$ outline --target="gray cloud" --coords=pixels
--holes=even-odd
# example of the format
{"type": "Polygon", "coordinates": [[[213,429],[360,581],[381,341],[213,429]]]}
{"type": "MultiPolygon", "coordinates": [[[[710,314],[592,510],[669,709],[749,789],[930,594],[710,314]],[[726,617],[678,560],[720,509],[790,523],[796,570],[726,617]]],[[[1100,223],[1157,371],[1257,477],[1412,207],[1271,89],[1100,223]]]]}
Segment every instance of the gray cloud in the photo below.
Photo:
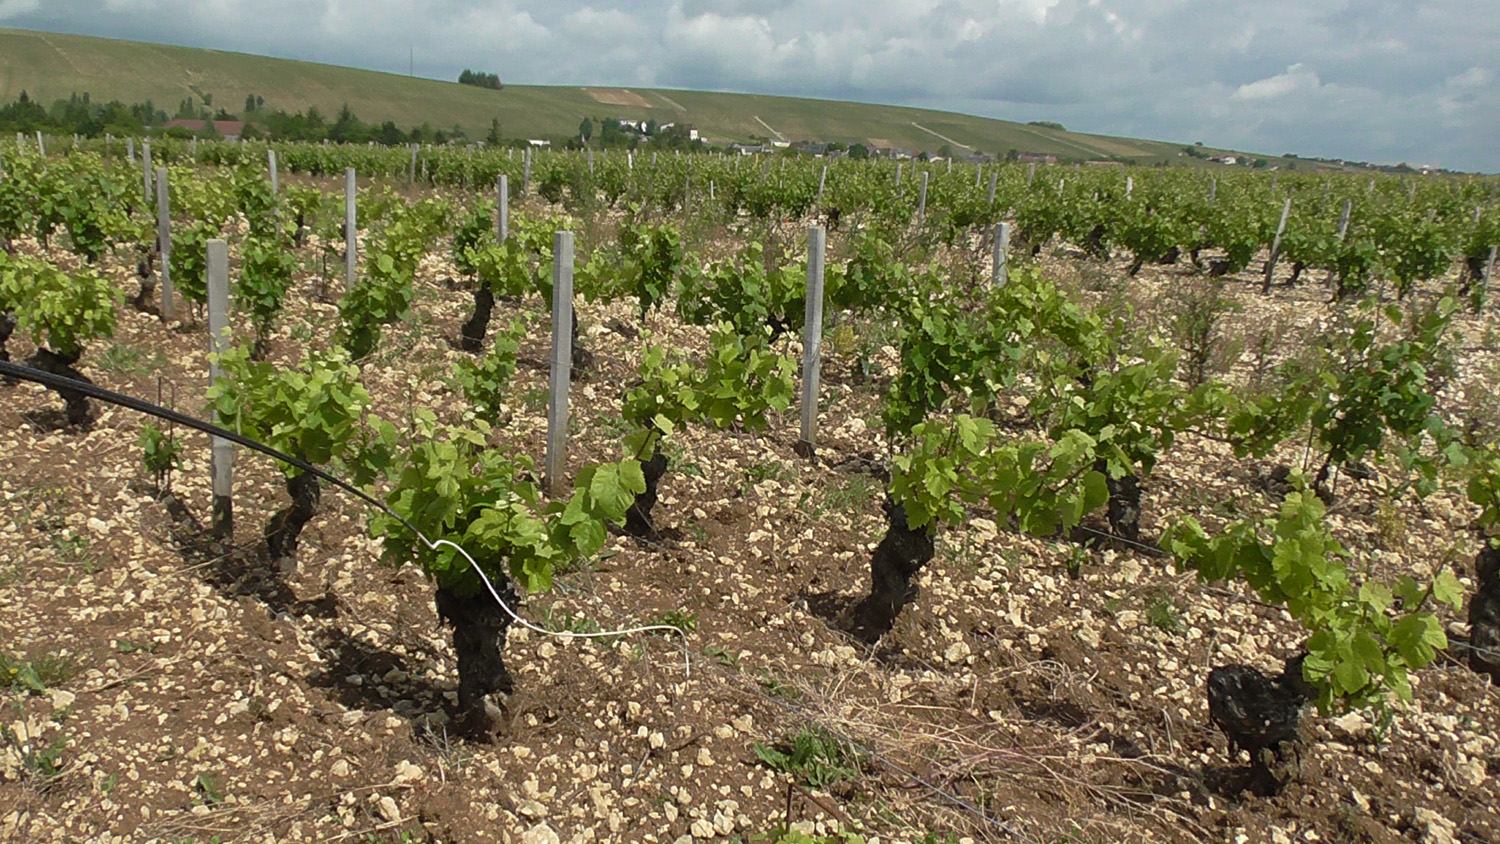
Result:
{"type": "Polygon", "coordinates": [[[597,0],[144,0],[0,0],[0,25],[186,44],[404,72],[412,48],[420,75],[452,79],[463,66],[490,68],[512,83],[648,85],[831,97],[947,108],[1002,118],[1058,120],[1078,130],[1190,141],[1259,150],[1500,170],[1500,20],[1490,0],[878,0],[838,5],[812,0],[646,0],[628,4],[597,0]]]}

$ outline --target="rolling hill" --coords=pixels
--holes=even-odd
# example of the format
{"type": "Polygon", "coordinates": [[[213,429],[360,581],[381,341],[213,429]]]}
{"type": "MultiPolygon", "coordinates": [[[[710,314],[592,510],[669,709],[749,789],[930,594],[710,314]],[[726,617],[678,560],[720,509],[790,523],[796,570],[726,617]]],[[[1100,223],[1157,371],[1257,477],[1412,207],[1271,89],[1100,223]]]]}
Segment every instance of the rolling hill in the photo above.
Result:
{"type": "Polygon", "coordinates": [[[237,113],[247,95],[263,96],[266,107],[296,112],[314,105],[330,116],[346,103],[363,121],[380,123],[388,119],[405,128],[429,122],[435,128],[461,127],[472,137],[482,136],[497,117],[505,137],[568,137],[585,117],[616,117],[692,124],[712,143],[750,140],[752,136],[887,145],[906,149],[935,151],[944,144],[998,155],[1013,150],[1075,158],[1115,158],[1141,163],[1195,163],[1179,153],[1183,144],[1078,133],[936,110],[762,95],[675,90],[509,85],[498,91],[446,82],[343,67],[230,52],[0,28],[0,103],[14,100],[23,91],[44,104],[85,91],[96,101],[138,102],[149,99],[169,113],[187,96],[212,96],[213,104],[237,113]]]}

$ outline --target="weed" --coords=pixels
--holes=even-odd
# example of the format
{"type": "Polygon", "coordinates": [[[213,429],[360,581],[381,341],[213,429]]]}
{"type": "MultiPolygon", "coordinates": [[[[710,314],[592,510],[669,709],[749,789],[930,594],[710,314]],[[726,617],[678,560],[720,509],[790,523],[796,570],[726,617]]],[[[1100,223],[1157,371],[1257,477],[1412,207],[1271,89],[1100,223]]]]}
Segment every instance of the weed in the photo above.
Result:
{"type": "Polygon", "coordinates": [[[60,736],[44,748],[37,746],[32,742],[24,742],[8,727],[0,727],[0,742],[15,749],[21,760],[21,769],[26,775],[31,784],[39,790],[45,790],[65,770],[62,757],[69,740],[67,735],[60,736]]]}
{"type": "Polygon", "coordinates": [[[1148,623],[1160,630],[1172,635],[1179,635],[1185,631],[1185,625],[1181,617],[1180,609],[1171,597],[1164,595],[1157,595],[1146,608],[1146,615],[1148,623]]]}
{"type": "Polygon", "coordinates": [[[799,700],[802,696],[802,692],[794,686],[790,684],[785,676],[779,672],[774,672],[763,669],[760,684],[769,694],[789,700],[799,700]]]}
{"type": "Polygon", "coordinates": [[[97,561],[90,548],[90,541],[87,536],[75,533],[71,530],[65,530],[53,538],[53,545],[64,563],[81,565],[87,574],[93,574],[97,569],[97,561]]]}
{"type": "Polygon", "coordinates": [[[710,647],[704,650],[704,655],[715,659],[722,665],[737,671],[740,667],[740,657],[738,652],[733,652],[721,647],[710,647]]]}
{"type": "Polygon", "coordinates": [[[205,805],[217,805],[223,802],[224,798],[217,785],[214,776],[207,774],[201,773],[195,778],[194,787],[200,794],[205,805]]]}
{"type": "Polygon", "coordinates": [[[652,625],[660,625],[673,627],[685,633],[696,630],[698,617],[697,613],[691,613],[682,608],[665,612],[657,616],[648,623],[652,625]]]}
{"type": "Polygon", "coordinates": [[[799,732],[786,741],[776,745],[755,742],[753,751],[762,764],[776,771],[794,776],[805,785],[812,788],[823,789],[858,776],[864,756],[856,747],[834,736],[821,727],[810,727],[799,732]]]}
{"type": "Polygon", "coordinates": [[[79,667],[73,658],[56,654],[33,655],[24,660],[17,660],[0,651],[0,688],[16,691],[24,690],[36,693],[44,692],[48,688],[60,686],[78,673],[79,667]]]}
{"type": "Polygon", "coordinates": [[[165,359],[159,351],[152,350],[149,354],[140,350],[115,341],[100,353],[94,365],[105,371],[126,375],[145,375],[160,371],[165,366],[165,359]]]}
{"type": "Polygon", "coordinates": [[[536,414],[545,413],[548,407],[549,399],[549,390],[545,387],[537,387],[525,391],[522,396],[522,405],[528,412],[536,414]]]}
{"type": "Polygon", "coordinates": [[[881,490],[875,479],[863,474],[850,474],[843,485],[833,487],[825,490],[821,501],[816,502],[813,516],[817,517],[829,513],[839,513],[852,516],[861,512],[880,495],[881,490]]]}

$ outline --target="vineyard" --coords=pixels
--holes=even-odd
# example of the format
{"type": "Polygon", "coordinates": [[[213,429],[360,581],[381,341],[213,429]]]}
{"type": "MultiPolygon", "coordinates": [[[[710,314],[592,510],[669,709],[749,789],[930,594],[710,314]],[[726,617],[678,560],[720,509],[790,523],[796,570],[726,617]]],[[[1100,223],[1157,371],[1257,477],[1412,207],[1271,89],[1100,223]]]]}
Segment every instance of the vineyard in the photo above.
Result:
{"type": "Polygon", "coordinates": [[[732,156],[172,142],[20,140],[0,150],[0,529],[0,840],[692,841],[1500,841],[1500,319],[1489,296],[1500,233],[1500,181],[732,156]],[[118,405],[117,392],[223,428],[221,432],[118,405]]]}

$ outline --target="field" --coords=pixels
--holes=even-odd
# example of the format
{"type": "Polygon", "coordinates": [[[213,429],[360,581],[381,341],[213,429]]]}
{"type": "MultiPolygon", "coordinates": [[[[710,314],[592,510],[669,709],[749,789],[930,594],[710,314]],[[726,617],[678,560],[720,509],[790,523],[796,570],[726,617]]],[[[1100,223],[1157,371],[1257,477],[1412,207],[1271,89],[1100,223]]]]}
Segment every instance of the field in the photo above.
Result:
{"type": "Polygon", "coordinates": [[[902,107],[730,93],[632,89],[634,96],[598,98],[603,89],[557,86],[508,85],[501,91],[391,74],[236,53],[0,28],[0,101],[9,102],[24,91],[44,104],[88,91],[95,101],[139,102],[148,99],[169,112],[186,97],[213,96],[215,105],[236,111],[247,95],[264,96],[267,108],[296,112],[313,105],[331,118],[345,103],[366,122],[394,121],[404,129],[427,122],[436,128],[462,127],[471,138],[483,138],[496,117],[506,137],[573,137],[583,118],[613,117],[694,124],[708,141],[717,144],[768,136],[767,123],[789,139],[869,144],[876,137],[903,149],[935,151],[944,144],[932,131],[995,156],[1014,150],[1074,158],[1120,158],[1138,163],[1194,163],[1179,154],[1182,143],[1116,138],[1048,129],[953,113],[902,107]]]}
{"type": "MultiPolygon", "coordinates": [[[[730,422],[684,414],[656,447],[669,458],[649,537],[611,529],[600,550],[556,559],[551,588],[528,593],[520,613],[546,629],[590,633],[655,622],[683,633],[559,640],[511,626],[502,642],[515,691],[490,697],[492,734],[463,730],[455,643],[434,608],[429,555],[397,567],[381,557],[402,533],[378,528],[371,508],[326,484],[294,552],[272,560],[263,529],[289,501],[278,465],[245,449],[236,454],[233,537],[213,538],[207,437],[178,427],[183,459],[166,482],[142,466],[144,416],[96,401],[87,425],[65,425],[56,394],[30,382],[0,385],[0,603],[0,840],[157,841],[856,841],[1500,841],[1500,694],[1466,663],[1467,615],[1423,598],[1396,602],[1392,617],[1426,608],[1453,644],[1410,672],[1412,703],[1343,711],[1358,692],[1383,705],[1394,673],[1348,689],[1322,678],[1336,705],[1304,716],[1300,768],[1272,787],[1209,720],[1204,687],[1211,667],[1243,663],[1271,673],[1343,610],[1315,620],[1238,575],[1205,580],[1165,539],[1183,514],[1217,532],[1238,519],[1272,517],[1295,496],[1290,468],[1316,472],[1332,429],[1312,416],[1250,457],[1227,430],[1183,423],[1150,450],[1133,540],[1100,504],[1057,522],[1069,499],[1043,506],[943,493],[935,554],[914,579],[919,590],[873,646],[850,634],[850,613],[871,588],[871,555],[888,529],[882,505],[904,458],[946,440],[889,422],[914,365],[919,316],[958,335],[1017,312],[985,304],[1030,294],[1038,324],[1050,303],[1129,347],[1087,383],[1160,359],[1170,374],[1133,411],[1141,429],[1168,424],[1150,401],[1187,405],[1195,348],[1212,382],[1250,396],[1366,315],[1356,296],[1333,301],[1317,249],[1298,240],[1345,197],[1368,196],[1340,244],[1382,243],[1364,293],[1402,318],[1371,330],[1391,355],[1465,281],[1469,199],[1495,213],[1490,185],[1280,181],[1280,191],[1323,205],[1294,217],[1266,293],[1262,242],[1243,266],[1210,271],[1234,250],[1168,238],[1180,260],[1148,261],[1123,191],[1200,214],[1198,177],[1044,169],[1032,189],[1023,166],[1000,171],[998,199],[983,202],[990,172],[933,170],[923,221],[883,165],[837,164],[818,205],[812,166],[775,172],[719,159],[667,159],[656,169],[601,157],[594,175],[579,156],[539,157],[529,193],[505,155],[431,151],[432,183],[409,183],[404,152],[282,147],[282,161],[392,173],[360,182],[361,289],[396,280],[410,306],[381,326],[354,379],[370,398],[352,428],[388,419],[400,435],[395,468],[363,486],[384,499],[419,446],[422,415],[479,436],[484,456],[543,461],[551,328],[541,295],[545,255],[454,260],[453,241],[490,225],[492,172],[509,174],[512,242],[549,245],[554,227],[575,232],[580,343],[593,362],[572,384],[568,474],[613,464],[634,431],[647,350],[660,347],[708,374],[728,335],[741,343],[733,363],[801,360],[798,330],[752,342],[760,323],[718,329],[694,309],[710,302],[769,308],[767,324],[802,308],[802,291],[774,292],[805,274],[806,226],[842,212],[829,238],[829,278],[858,278],[862,249],[892,248],[879,265],[910,270],[909,286],[827,311],[816,462],[798,455],[798,405],[776,401],[770,374],[730,390],[730,422]],[[494,407],[477,412],[462,346],[486,260],[527,269],[515,290],[496,278],[486,349],[516,340],[494,407]],[[619,290],[638,255],[627,244],[674,231],[685,253],[659,300],[619,290]],[[1434,271],[1412,271],[1377,222],[1384,206],[1448,233],[1434,271]],[[986,232],[1001,218],[1017,226],[1007,294],[992,287],[986,232]],[[766,275],[724,264],[750,243],[770,255],[766,275]],[[1215,320],[1207,333],[1180,330],[1210,292],[1215,320]],[[1072,216],[1056,232],[1037,220],[1043,208],[1072,216]],[[398,277],[410,237],[417,243],[409,277],[398,277]],[[743,299],[749,280],[763,281],[768,299],[743,299]],[[1056,180],[1095,180],[1057,194],[1056,180]],[[777,194],[760,214],[757,189],[777,194]]],[[[1500,320],[1482,289],[1436,342],[1452,360],[1402,396],[1471,435],[1419,490],[1425,460],[1441,460],[1432,427],[1382,421],[1383,445],[1331,469],[1314,529],[1341,543],[1359,585],[1412,577],[1441,591],[1443,572],[1471,596],[1487,513],[1468,498],[1500,419],[1500,320]]],[[[356,299],[342,292],[342,180],[285,171],[275,212],[260,206],[263,157],[232,146],[158,147],[172,167],[174,254],[205,234],[230,241],[232,278],[241,278],[267,219],[295,271],[263,342],[266,359],[287,372],[347,341],[356,299]]],[[[112,156],[3,154],[11,185],[98,197],[106,246],[88,263],[89,211],[71,211],[49,236],[3,231],[9,211],[0,181],[0,227],[14,254],[133,297],[153,233],[118,145],[112,156]]],[[[208,360],[202,309],[180,305],[175,325],[107,294],[114,331],[86,335],[75,365],[98,385],[205,417],[208,360]]],[[[1028,369],[985,403],[952,386],[919,415],[948,432],[983,416],[1001,441],[1064,441],[1046,410],[1048,363],[1017,353],[1028,369]]],[[[1277,190],[1262,178],[1213,185],[1218,202],[1275,223],[1277,190]]],[[[12,360],[36,352],[20,273],[11,264],[12,360]]],[[[253,342],[252,308],[235,288],[235,341],[253,342]]],[[[351,479],[365,454],[314,460],[351,479]]],[[[1391,633],[1380,644],[1387,668],[1404,660],[1391,633]]],[[[958,488],[989,457],[959,459],[958,488]]],[[[341,426],[338,401],[306,414],[341,426]]],[[[1097,402],[1068,369],[1066,395],[1097,402]]],[[[173,263],[180,291],[195,290],[190,270],[173,263]]],[[[907,513],[930,499],[905,491],[907,513]]],[[[1062,348],[1033,334],[1027,348],[1062,348]]],[[[1137,441],[1097,430],[1100,443],[1137,441]]],[[[525,489],[529,469],[503,481],[525,489]]]]}

